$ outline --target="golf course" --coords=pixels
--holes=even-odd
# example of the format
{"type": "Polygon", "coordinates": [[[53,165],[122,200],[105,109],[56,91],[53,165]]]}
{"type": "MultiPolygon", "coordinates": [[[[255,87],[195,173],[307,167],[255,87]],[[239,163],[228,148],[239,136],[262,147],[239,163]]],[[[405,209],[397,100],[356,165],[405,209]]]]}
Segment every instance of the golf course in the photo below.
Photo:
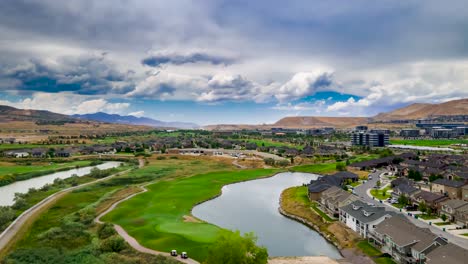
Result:
{"type": "Polygon", "coordinates": [[[191,258],[201,261],[207,256],[207,248],[215,239],[221,230],[218,226],[199,221],[191,216],[191,209],[197,204],[219,195],[222,187],[228,184],[270,176],[280,171],[276,169],[255,169],[251,170],[211,172],[190,177],[158,182],[154,184],[147,186],[148,192],[143,193],[121,204],[101,220],[114,223],[123,227],[130,235],[134,237],[143,245],[149,248],[167,252],[173,249],[189,252],[191,258]]]}

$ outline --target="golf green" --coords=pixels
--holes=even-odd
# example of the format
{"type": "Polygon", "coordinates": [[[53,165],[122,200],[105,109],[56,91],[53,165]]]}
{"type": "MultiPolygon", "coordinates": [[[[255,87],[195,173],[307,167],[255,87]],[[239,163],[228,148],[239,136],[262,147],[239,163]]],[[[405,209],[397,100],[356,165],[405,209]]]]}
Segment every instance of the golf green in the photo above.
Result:
{"type": "Polygon", "coordinates": [[[187,251],[192,258],[201,261],[205,259],[208,247],[215,239],[221,230],[219,227],[208,223],[200,222],[195,219],[185,216],[191,216],[191,209],[197,204],[214,197],[220,193],[222,186],[232,183],[260,178],[272,175],[280,171],[275,169],[255,169],[251,170],[245,170],[214,172],[168,181],[163,181],[147,186],[148,192],[142,193],[123,203],[102,219],[122,226],[129,234],[137,239],[140,244],[156,250],[168,252],[173,249],[180,251],[187,251]]]}

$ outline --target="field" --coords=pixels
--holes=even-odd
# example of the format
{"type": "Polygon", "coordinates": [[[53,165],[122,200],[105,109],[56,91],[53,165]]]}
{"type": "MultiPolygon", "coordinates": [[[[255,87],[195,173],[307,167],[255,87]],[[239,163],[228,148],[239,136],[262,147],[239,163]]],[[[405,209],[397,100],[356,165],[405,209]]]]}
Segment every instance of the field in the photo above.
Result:
{"type": "Polygon", "coordinates": [[[454,144],[468,144],[468,139],[418,139],[414,140],[400,139],[392,139],[389,143],[396,145],[405,145],[424,146],[433,147],[442,146],[446,146],[454,144]]]}
{"type": "Polygon", "coordinates": [[[194,259],[203,260],[207,253],[207,248],[219,233],[221,229],[211,224],[195,221],[185,221],[183,216],[190,216],[192,208],[197,204],[218,195],[222,186],[236,182],[255,179],[271,175],[279,171],[272,169],[238,170],[211,172],[197,175],[192,177],[178,178],[168,181],[164,180],[148,186],[148,192],[139,195],[121,204],[113,211],[104,217],[102,221],[109,221],[120,225],[143,245],[150,248],[167,252],[174,248],[183,251],[187,251],[194,259]]]}
{"type": "Polygon", "coordinates": [[[34,162],[30,165],[25,165],[9,162],[0,162],[0,178],[5,175],[12,174],[19,174],[31,172],[48,171],[66,168],[70,168],[71,169],[77,166],[82,167],[91,165],[91,161],[73,161],[71,162],[58,163],[40,162],[34,162]]]}
{"type": "Polygon", "coordinates": [[[316,173],[319,174],[331,173],[336,172],[336,162],[331,162],[333,163],[322,163],[312,164],[302,165],[296,166],[290,169],[291,171],[298,172],[316,173]]]}

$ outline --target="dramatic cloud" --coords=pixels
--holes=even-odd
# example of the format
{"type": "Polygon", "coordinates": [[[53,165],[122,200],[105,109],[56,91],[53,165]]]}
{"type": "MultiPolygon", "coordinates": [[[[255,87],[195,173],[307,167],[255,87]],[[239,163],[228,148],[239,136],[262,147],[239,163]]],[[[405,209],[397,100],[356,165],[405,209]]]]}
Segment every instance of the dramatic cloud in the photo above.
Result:
{"type": "Polygon", "coordinates": [[[154,54],[142,60],[142,64],[149,66],[156,67],[167,64],[179,65],[193,63],[209,63],[215,65],[221,65],[219,64],[227,65],[231,64],[235,61],[233,58],[226,56],[210,54],[203,52],[192,52],[183,54],[172,52],[155,52],[154,54]]]}
{"type": "MultiPolygon", "coordinates": [[[[64,104],[56,110],[82,112],[92,109],[119,111],[126,105],[112,105],[123,100],[131,104],[125,112],[139,112],[143,110],[132,106],[144,107],[145,115],[157,114],[159,105],[172,106],[172,112],[181,111],[185,114],[197,111],[207,105],[216,105],[227,114],[231,101],[246,107],[243,118],[251,119],[253,109],[260,111],[272,119],[292,111],[325,115],[369,115],[416,102],[438,102],[454,98],[468,97],[468,50],[467,45],[468,11],[464,0],[454,0],[449,3],[435,0],[420,1],[312,0],[272,1],[237,1],[143,0],[139,1],[89,0],[0,0],[0,98],[15,95],[15,104],[22,103],[26,105],[40,94],[56,94],[59,101],[67,100],[69,108],[64,104]],[[341,95],[320,105],[322,92],[333,92],[341,95]],[[184,107],[188,101],[192,107],[184,107]]],[[[55,99],[43,97],[44,105],[38,101],[33,105],[45,108],[55,99]]]]}

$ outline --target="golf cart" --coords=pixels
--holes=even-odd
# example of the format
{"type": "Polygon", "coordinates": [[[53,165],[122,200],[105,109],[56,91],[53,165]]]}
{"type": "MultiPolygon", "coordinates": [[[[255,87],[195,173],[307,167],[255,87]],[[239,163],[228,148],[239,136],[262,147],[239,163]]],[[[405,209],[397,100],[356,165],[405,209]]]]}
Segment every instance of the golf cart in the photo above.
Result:
{"type": "Polygon", "coordinates": [[[188,257],[186,252],[182,252],[181,254],[181,258],[185,259],[189,258],[188,257]]]}
{"type": "Polygon", "coordinates": [[[170,252],[171,256],[177,256],[178,255],[176,250],[171,250],[171,254],[170,252]]]}

